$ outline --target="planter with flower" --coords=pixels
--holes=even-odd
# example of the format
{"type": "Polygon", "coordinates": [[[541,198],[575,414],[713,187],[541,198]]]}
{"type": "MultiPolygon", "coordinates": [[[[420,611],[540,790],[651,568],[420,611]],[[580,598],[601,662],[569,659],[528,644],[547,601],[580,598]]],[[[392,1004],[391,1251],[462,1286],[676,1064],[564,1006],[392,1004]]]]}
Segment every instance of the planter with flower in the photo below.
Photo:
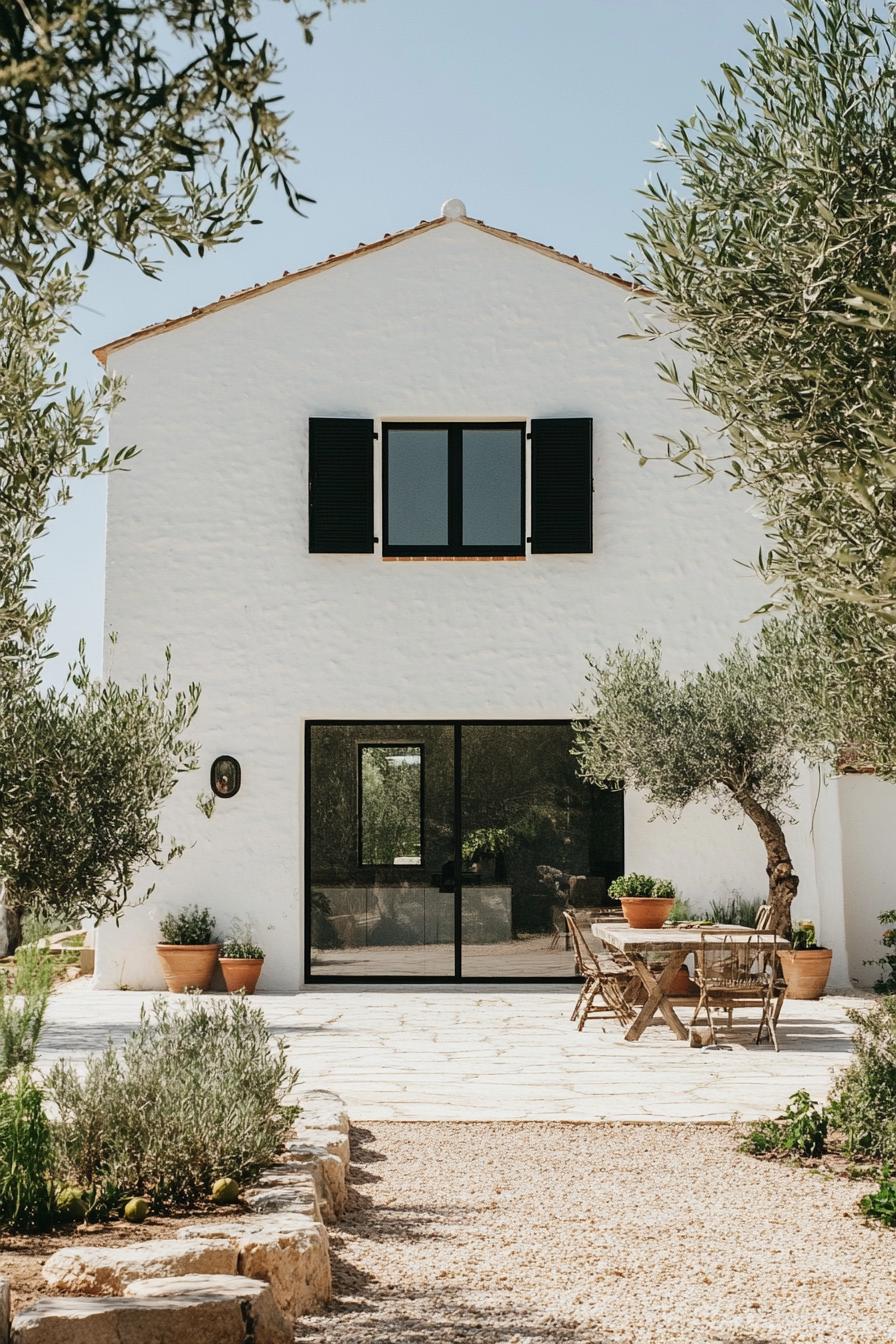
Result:
{"type": "Polygon", "coordinates": [[[219,957],[221,969],[228,992],[243,992],[249,995],[254,993],[264,962],[264,952],[252,939],[252,929],[237,925],[221,946],[219,957]]]}
{"type": "Polygon", "coordinates": [[[670,881],[636,873],[629,873],[612,880],[607,892],[611,898],[620,902],[623,914],[630,927],[641,929],[659,929],[666,922],[672,910],[676,896],[675,888],[670,881]]]}
{"type": "Polygon", "coordinates": [[[190,990],[208,990],[217,963],[219,950],[213,918],[208,909],[195,905],[162,917],[160,924],[160,940],[157,951],[169,992],[180,993],[190,990]]]}
{"type": "Polygon", "coordinates": [[[832,951],[817,944],[814,924],[810,921],[803,921],[793,927],[789,950],[780,950],[779,955],[784,978],[787,984],[787,998],[799,1000],[815,1000],[821,997],[829,975],[832,957],[832,951]]]}

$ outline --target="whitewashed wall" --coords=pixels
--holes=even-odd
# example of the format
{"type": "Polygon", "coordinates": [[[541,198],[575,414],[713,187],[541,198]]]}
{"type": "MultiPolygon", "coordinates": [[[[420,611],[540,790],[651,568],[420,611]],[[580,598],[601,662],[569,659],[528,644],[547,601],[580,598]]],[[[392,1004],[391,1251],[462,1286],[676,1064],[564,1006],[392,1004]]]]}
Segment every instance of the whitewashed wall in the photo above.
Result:
{"type": "MultiPolygon", "coordinates": [[[[165,644],[173,644],[177,677],[202,683],[202,777],[183,782],[166,815],[189,852],[159,876],[154,902],[98,935],[98,984],[159,985],[153,945],[158,911],[193,901],[211,905],[223,924],[248,914],[268,952],[265,987],[291,991],[300,981],[302,724],[312,718],[567,717],[583,682],[583,654],[627,641],[642,627],[662,638],[673,669],[699,664],[723,651],[762,596],[757,580],[737,562],[755,557],[760,532],[741,495],[675,480],[669,467],[640,468],[618,441],[624,429],[647,447],[683,417],[652,371],[658,347],[617,338],[632,325],[623,289],[457,221],[122,349],[109,362],[128,379],[127,400],[112,422],[113,446],[137,441],[143,451],[131,471],[113,477],[109,490],[107,627],[120,635],[108,668],[126,681],[159,664],[165,644]],[[523,563],[394,563],[371,557],[307,554],[307,420],[313,415],[484,420],[587,414],[595,419],[594,555],[530,557],[523,563]],[[206,821],[191,805],[214,756],[233,752],[243,765],[243,790],[206,821]]],[[[631,796],[626,805],[627,864],[670,874],[699,904],[735,890],[762,895],[765,858],[754,834],[696,808],[675,825],[650,821],[641,801],[631,796]]],[[[797,826],[794,847],[804,860],[800,913],[818,917],[812,852],[797,826]]]]}
{"type": "Polygon", "coordinates": [[[881,973],[878,967],[869,964],[884,954],[880,939],[882,928],[877,916],[882,912],[896,908],[896,786],[866,775],[847,775],[837,781],[841,819],[843,895],[846,912],[845,933],[850,978],[859,985],[871,986],[881,973]]]}

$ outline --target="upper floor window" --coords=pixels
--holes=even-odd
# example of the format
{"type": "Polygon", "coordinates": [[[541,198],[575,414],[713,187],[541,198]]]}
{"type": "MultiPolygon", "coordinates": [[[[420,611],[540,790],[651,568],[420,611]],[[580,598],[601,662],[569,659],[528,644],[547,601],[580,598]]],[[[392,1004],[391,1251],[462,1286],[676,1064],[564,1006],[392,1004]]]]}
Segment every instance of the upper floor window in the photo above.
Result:
{"type": "MultiPolygon", "coordinates": [[[[383,555],[388,556],[523,556],[525,552],[525,425],[521,423],[464,423],[384,424],[382,438],[383,500],[383,555]]],[[[308,546],[310,553],[373,554],[376,546],[374,511],[375,424],[372,418],[311,417],[308,429],[308,546]]],[[[592,419],[582,417],[531,419],[531,555],[590,554],[593,549],[592,419]]]]}
{"type": "Polygon", "coordinates": [[[521,555],[525,553],[525,424],[487,424],[415,425],[383,425],[383,553],[387,555],[427,555],[456,556],[521,555]]]}

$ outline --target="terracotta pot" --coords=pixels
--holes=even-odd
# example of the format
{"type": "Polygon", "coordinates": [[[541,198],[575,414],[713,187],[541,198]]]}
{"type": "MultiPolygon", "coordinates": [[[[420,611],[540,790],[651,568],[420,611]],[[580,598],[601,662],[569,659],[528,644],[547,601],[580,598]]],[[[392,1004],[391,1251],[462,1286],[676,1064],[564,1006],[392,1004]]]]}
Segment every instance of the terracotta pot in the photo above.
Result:
{"type": "Polygon", "coordinates": [[[824,948],[807,950],[782,950],[778,953],[787,987],[787,999],[814,1000],[820,998],[825,988],[831,966],[832,950],[824,948]]]}
{"type": "Polygon", "coordinates": [[[255,990],[263,965],[264,958],[236,958],[222,957],[219,962],[227,990],[231,993],[243,991],[248,995],[254,994],[255,990]]]}
{"type": "Polygon", "coordinates": [[[171,993],[181,993],[188,989],[206,991],[209,987],[218,959],[219,943],[204,945],[157,944],[157,950],[168,989],[171,993]]]}
{"type": "Polygon", "coordinates": [[[672,979],[668,992],[670,996],[679,997],[689,996],[692,992],[693,986],[686,966],[682,966],[672,979]]]}
{"type": "Polygon", "coordinates": [[[620,903],[627,922],[631,928],[644,929],[660,929],[670,914],[674,904],[674,898],[631,897],[621,899],[620,903]]]}

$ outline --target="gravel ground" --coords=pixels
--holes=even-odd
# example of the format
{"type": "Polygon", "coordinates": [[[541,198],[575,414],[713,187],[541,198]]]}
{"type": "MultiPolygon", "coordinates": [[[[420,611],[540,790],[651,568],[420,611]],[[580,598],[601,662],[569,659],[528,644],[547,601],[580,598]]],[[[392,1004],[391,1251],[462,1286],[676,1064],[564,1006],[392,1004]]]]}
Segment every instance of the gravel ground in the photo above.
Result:
{"type": "Polygon", "coordinates": [[[726,1126],[499,1123],[377,1122],[353,1131],[353,1188],[349,1213],[332,1232],[335,1298],[327,1314],[306,1320],[297,1337],[303,1344],[439,1344],[468,1341],[478,1344],[541,1344],[564,1340],[600,1344],[879,1344],[896,1340],[896,1232],[866,1224],[854,1209],[867,1184],[738,1154],[735,1134],[726,1126]]]}

